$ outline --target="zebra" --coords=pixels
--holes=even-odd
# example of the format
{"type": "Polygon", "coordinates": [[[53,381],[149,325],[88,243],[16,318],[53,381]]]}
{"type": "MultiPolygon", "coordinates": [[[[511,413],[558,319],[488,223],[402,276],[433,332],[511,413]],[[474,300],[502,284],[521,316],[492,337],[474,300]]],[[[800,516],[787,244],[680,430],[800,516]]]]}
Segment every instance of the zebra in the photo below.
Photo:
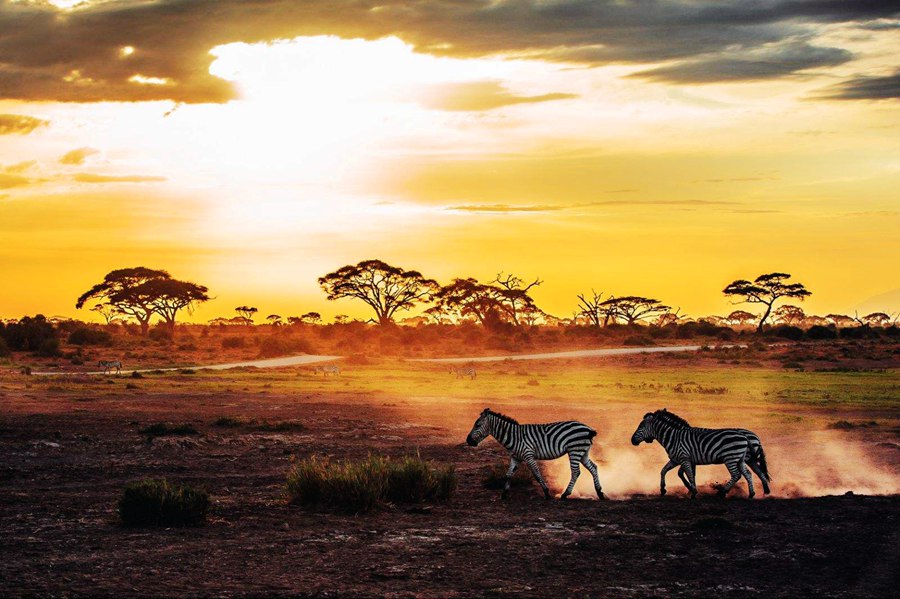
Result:
{"type": "Polygon", "coordinates": [[[751,445],[743,429],[714,429],[691,427],[685,420],[663,409],[646,414],[632,436],[631,443],[636,446],[642,442],[651,443],[655,438],[666,450],[669,460],[663,467],[660,474],[660,494],[665,495],[665,474],[675,466],[682,465],[679,473],[689,490],[691,498],[696,498],[697,490],[694,478],[694,465],[713,464],[725,464],[732,477],[717,493],[723,498],[742,476],[747,480],[750,499],[755,495],[752,478],[747,463],[750,457],[751,445]]]}
{"type": "Polygon", "coordinates": [[[114,369],[117,375],[121,373],[122,364],[120,360],[99,360],[96,366],[104,368],[103,374],[108,374],[114,369]]]}
{"type": "Polygon", "coordinates": [[[471,379],[475,379],[477,375],[476,370],[473,365],[468,365],[464,366],[455,366],[451,367],[450,374],[456,374],[457,379],[467,376],[471,379]]]}
{"type": "MultiPolygon", "coordinates": [[[[773,479],[768,471],[765,454],[760,440],[757,434],[752,431],[745,429],[733,429],[743,434],[747,439],[749,443],[749,455],[745,461],[748,466],[759,478],[763,487],[764,496],[770,494],[770,488],[769,484],[773,479]]],[[[686,478],[686,471],[684,466],[680,466],[678,472],[679,477],[687,489],[691,490],[686,478]]],[[[695,471],[695,466],[692,464],[692,471],[695,471]]]]}
{"type": "Polygon", "coordinates": [[[341,370],[339,366],[335,365],[320,365],[315,367],[314,374],[322,373],[324,378],[330,374],[338,376],[342,375],[341,374],[341,370]]]}
{"type": "Polygon", "coordinates": [[[521,424],[512,418],[486,408],[480,414],[466,440],[467,444],[474,447],[489,436],[493,436],[509,453],[510,461],[501,498],[507,499],[511,480],[520,462],[525,462],[543,490],[545,499],[550,499],[550,492],[539,470],[537,460],[552,460],[568,454],[571,472],[571,480],[559,499],[565,500],[571,493],[580,474],[580,466],[584,465],[592,475],[595,489],[599,499],[605,499],[595,463],[588,456],[596,431],[584,424],[576,421],[568,421],[543,424],[521,424]]]}

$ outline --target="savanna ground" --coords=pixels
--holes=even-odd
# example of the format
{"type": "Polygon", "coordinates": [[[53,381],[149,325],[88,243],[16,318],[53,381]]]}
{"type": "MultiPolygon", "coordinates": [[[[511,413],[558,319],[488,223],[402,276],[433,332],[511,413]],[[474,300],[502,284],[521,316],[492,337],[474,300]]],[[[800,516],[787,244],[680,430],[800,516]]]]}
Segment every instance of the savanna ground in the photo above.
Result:
{"type": "MultiPolygon", "coordinates": [[[[362,595],[427,596],[592,594],[597,596],[756,595],[893,596],[900,581],[900,360],[896,345],[859,342],[592,359],[480,364],[476,380],[456,379],[441,365],[358,356],[343,363],[343,376],[324,378],[307,368],[149,374],[143,378],[86,376],[26,377],[6,367],[0,377],[0,576],[4,595],[362,595]],[[372,453],[399,456],[417,452],[439,463],[455,465],[460,483],[450,503],[400,508],[360,516],[305,510],[284,501],[285,474],[293,458],[318,455],[352,459],[372,453]],[[593,501],[589,474],[583,473],[573,502],[544,501],[535,487],[515,487],[508,502],[481,485],[488,469],[505,465],[505,452],[492,439],[473,449],[462,443],[478,412],[487,406],[529,422],[578,418],[599,430],[593,453],[609,502],[593,501]],[[688,501],[674,471],[669,476],[669,496],[658,498],[658,471],[667,458],[659,445],[632,447],[629,438],[644,413],[662,406],[704,426],[739,425],[756,430],[764,441],[773,478],[773,497],[747,501],[743,481],[732,498],[716,501],[712,484],[728,478],[722,466],[700,467],[701,498],[688,501]],[[207,526],[183,529],[133,529],[120,526],[115,505],[126,483],[152,476],[206,487],[214,503],[207,526]],[[199,435],[148,438],[139,430],[156,422],[193,425],[199,435]],[[237,427],[216,426],[222,417],[236,418],[237,427]]],[[[557,495],[568,481],[565,461],[548,463],[544,471],[557,495]]]]}

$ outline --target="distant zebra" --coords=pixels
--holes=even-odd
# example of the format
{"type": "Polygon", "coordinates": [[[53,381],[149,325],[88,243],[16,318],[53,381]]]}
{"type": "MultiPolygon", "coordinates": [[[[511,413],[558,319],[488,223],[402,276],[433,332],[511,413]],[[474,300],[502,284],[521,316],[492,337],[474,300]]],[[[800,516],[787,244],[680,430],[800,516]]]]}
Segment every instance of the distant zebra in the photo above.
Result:
{"type": "Polygon", "coordinates": [[[103,373],[108,374],[114,369],[116,374],[120,374],[122,366],[121,361],[117,360],[99,360],[97,366],[104,368],[103,373]]]}
{"type": "MultiPolygon", "coordinates": [[[[745,429],[733,429],[742,433],[747,439],[749,443],[749,455],[745,461],[748,466],[759,478],[763,487],[764,495],[770,494],[770,489],[769,485],[772,479],[768,471],[765,454],[760,440],[757,434],[752,431],[745,429]]],[[[678,472],[679,477],[682,481],[687,489],[691,490],[686,477],[686,472],[684,466],[680,466],[678,472]]],[[[695,472],[695,466],[692,466],[692,472],[695,472]]]]}
{"type": "Polygon", "coordinates": [[[457,367],[457,366],[451,367],[450,374],[456,374],[457,379],[467,376],[471,379],[475,379],[477,374],[475,368],[471,365],[457,367]]]}
{"type": "Polygon", "coordinates": [[[668,471],[681,464],[680,477],[683,473],[692,499],[696,496],[697,490],[694,478],[694,466],[706,464],[723,464],[728,468],[731,478],[719,491],[719,496],[725,496],[742,475],[747,480],[750,498],[755,495],[752,478],[746,463],[750,456],[750,443],[743,429],[713,429],[692,427],[683,419],[663,409],[645,415],[631,439],[633,445],[638,445],[642,442],[652,443],[655,438],[666,450],[669,460],[663,467],[660,474],[660,493],[665,494],[665,476],[668,471]]]}
{"type": "Polygon", "coordinates": [[[525,462],[544,492],[545,500],[550,498],[549,490],[539,470],[537,460],[552,460],[568,454],[571,472],[571,480],[560,498],[564,500],[570,495],[580,474],[580,466],[584,465],[592,475],[596,493],[600,499],[606,499],[602,491],[597,469],[589,454],[596,431],[581,422],[569,421],[541,424],[520,424],[514,419],[486,408],[479,416],[467,438],[467,444],[474,447],[489,436],[493,436],[510,454],[510,462],[502,495],[504,499],[508,496],[510,481],[520,462],[525,462]]]}
{"type": "Polygon", "coordinates": [[[322,373],[324,378],[330,374],[338,376],[342,375],[341,374],[341,370],[339,366],[335,365],[319,365],[315,367],[314,374],[322,373]]]}

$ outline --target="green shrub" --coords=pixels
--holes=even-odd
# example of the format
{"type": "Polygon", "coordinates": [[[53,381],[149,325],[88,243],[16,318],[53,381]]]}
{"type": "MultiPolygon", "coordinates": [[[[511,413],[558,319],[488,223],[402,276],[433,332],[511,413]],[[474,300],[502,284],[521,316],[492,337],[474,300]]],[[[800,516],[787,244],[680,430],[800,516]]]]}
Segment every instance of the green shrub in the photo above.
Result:
{"type": "Polygon", "coordinates": [[[186,436],[199,435],[200,433],[189,423],[174,425],[166,423],[155,423],[143,428],[138,432],[151,438],[165,436],[186,436]]]}
{"type": "Polygon", "coordinates": [[[332,508],[353,513],[369,512],[387,503],[416,503],[424,501],[446,501],[456,488],[456,476],[453,467],[437,468],[417,456],[394,460],[385,457],[372,455],[362,460],[334,462],[326,458],[312,457],[295,462],[288,473],[286,490],[289,502],[311,507],[332,508]]]}
{"type": "Polygon", "coordinates": [[[205,522],[210,503],[207,491],[184,485],[171,484],[164,479],[157,480],[148,479],[142,481],[128,484],[119,500],[118,509],[121,520],[127,526],[197,526],[205,522]]]}

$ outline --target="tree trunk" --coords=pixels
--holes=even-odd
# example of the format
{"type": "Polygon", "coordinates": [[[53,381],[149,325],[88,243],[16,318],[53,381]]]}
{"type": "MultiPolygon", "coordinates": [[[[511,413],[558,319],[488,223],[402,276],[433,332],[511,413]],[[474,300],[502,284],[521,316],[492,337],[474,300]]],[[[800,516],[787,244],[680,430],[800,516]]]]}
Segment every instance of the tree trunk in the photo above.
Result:
{"type": "Polygon", "coordinates": [[[141,335],[143,336],[147,336],[149,331],[149,318],[145,320],[139,319],[138,319],[141,329],[141,335]]]}
{"type": "Polygon", "coordinates": [[[772,310],[773,303],[767,304],[767,308],[758,325],[757,329],[757,333],[763,333],[763,327],[772,310]]]}

